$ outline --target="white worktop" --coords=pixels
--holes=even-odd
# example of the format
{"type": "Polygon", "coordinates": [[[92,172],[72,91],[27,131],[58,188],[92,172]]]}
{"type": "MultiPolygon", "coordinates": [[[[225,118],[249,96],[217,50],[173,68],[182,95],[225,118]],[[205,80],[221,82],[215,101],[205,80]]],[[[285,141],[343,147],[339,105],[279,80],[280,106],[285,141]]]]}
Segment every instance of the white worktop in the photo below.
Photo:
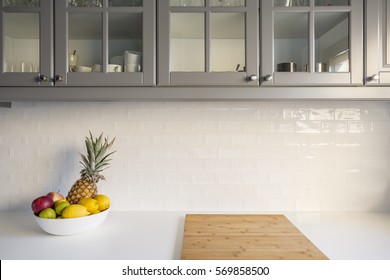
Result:
{"type": "MultiPolygon", "coordinates": [[[[75,259],[145,260],[150,259],[161,260],[180,259],[181,247],[185,216],[185,212],[132,212],[112,211],[102,226],[88,233],[72,236],[55,236],[47,234],[40,229],[29,212],[0,212],[0,259],[4,260],[19,259],[52,259],[56,260],[75,259]]],[[[372,213],[317,213],[298,212],[294,213],[276,213],[285,215],[300,230],[323,252],[331,259],[367,260],[378,259],[390,260],[390,214],[372,213]]]]}

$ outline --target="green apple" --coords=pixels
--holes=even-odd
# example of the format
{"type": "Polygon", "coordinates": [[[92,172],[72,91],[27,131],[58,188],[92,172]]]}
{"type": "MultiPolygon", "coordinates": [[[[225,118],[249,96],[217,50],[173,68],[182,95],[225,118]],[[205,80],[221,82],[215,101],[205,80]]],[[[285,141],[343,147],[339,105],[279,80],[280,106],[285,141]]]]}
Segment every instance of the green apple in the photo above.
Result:
{"type": "Polygon", "coordinates": [[[62,215],[63,210],[67,207],[71,205],[70,204],[68,201],[64,200],[62,201],[60,201],[54,205],[54,209],[57,215],[62,215]]]}
{"type": "Polygon", "coordinates": [[[39,217],[44,218],[51,219],[55,219],[56,217],[57,216],[55,211],[53,211],[55,210],[51,208],[47,208],[43,210],[39,213],[39,217]]]}

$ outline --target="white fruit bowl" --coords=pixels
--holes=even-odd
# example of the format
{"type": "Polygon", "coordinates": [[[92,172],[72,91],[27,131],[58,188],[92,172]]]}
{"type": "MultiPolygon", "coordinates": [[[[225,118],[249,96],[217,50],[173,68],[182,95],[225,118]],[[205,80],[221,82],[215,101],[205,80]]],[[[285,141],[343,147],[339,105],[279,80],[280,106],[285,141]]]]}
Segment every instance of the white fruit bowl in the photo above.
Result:
{"type": "Polygon", "coordinates": [[[35,215],[34,216],[36,221],[42,230],[50,234],[57,235],[72,235],[81,234],[87,232],[96,228],[102,224],[105,220],[108,214],[110,209],[105,210],[100,213],[78,218],[51,219],[41,218],[35,215]]]}

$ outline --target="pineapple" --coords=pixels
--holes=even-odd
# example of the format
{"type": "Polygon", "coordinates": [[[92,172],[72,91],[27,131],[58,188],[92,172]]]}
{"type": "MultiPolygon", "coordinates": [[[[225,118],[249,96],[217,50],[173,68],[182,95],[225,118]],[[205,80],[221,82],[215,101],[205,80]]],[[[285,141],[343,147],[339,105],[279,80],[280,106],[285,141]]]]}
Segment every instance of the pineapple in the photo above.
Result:
{"type": "Polygon", "coordinates": [[[80,154],[82,159],[80,162],[84,168],[80,172],[81,177],[74,184],[68,193],[66,199],[72,204],[77,204],[82,198],[95,197],[98,193],[96,182],[97,184],[99,180],[105,180],[104,176],[99,173],[108,168],[110,159],[109,156],[113,154],[114,152],[107,153],[113,145],[115,138],[109,143],[107,138],[103,139],[103,133],[97,138],[94,139],[90,131],[90,138],[86,137],[85,142],[87,150],[87,156],[80,154]]]}

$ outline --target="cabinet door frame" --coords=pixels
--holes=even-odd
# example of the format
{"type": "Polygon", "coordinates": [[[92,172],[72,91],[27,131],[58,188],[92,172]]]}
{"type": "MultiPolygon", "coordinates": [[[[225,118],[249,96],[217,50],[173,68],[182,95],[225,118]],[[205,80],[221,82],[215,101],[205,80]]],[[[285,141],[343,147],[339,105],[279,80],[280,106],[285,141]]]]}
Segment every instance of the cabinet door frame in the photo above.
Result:
{"type": "MultiPolygon", "coordinates": [[[[108,37],[108,19],[107,15],[109,12],[122,13],[126,13],[126,9],[122,9],[122,7],[108,7],[108,0],[103,0],[102,25],[103,72],[83,73],[75,73],[67,71],[67,62],[70,51],[68,48],[68,23],[67,0],[56,1],[55,10],[55,43],[56,47],[55,62],[55,73],[57,77],[61,77],[61,81],[56,81],[55,86],[154,86],[156,78],[155,70],[156,66],[155,56],[156,50],[156,29],[155,24],[156,15],[155,0],[143,0],[143,7],[131,7],[133,13],[142,13],[143,17],[142,21],[143,27],[142,33],[143,38],[142,51],[142,72],[104,73],[105,67],[109,62],[108,45],[108,39],[103,37],[108,37]]],[[[102,9],[102,8],[76,8],[72,7],[73,12],[81,13],[96,12],[102,9]]]]}
{"type": "Polygon", "coordinates": [[[366,58],[366,65],[365,80],[366,86],[390,85],[390,51],[387,50],[390,48],[390,31],[388,27],[390,23],[390,0],[371,0],[366,2],[366,58]]]}
{"type": "MultiPolygon", "coordinates": [[[[263,86],[325,86],[358,85],[363,85],[363,27],[363,0],[350,0],[349,8],[345,9],[344,6],[331,6],[331,11],[350,12],[349,26],[350,66],[350,72],[344,73],[334,73],[296,72],[292,73],[282,72],[277,72],[274,65],[274,13],[273,0],[261,1],[261,11],[262,27],[261,31],[262,45],[261,58],[262,62],[261,69],[261,80],[263,86]]],[[[313,61],[315,61],[314,40],[314,23],[313,14],[314,0],[309,0],[310,6],[304,7],[298,7],[278,8],[281,9],[291,9],[291,11],[306,11],[310,13],[309,20],[309,61],[313,61]]],[[[318,9],[327,11],[328,7],[322,7],[318,9]]],[[[309,63],[314,66],[313,62],[309,63]]]]}
{"type": "Polygon", "coordinates": [[[1,0],[2,4],[0,12],[0,65],[2,66],[0,69],[0,86],[24,86],[28,87],[43,86],[53,86],[53,72],[54,74],[53,65],[54,52],[53,39],[53,0],[40,0],[40,7],[3,7],[6,0],[1,0]],[[31,73],[23,72],[25,73],[13,72],[3,72],[4,58],[3,45],[4,47],[3,36],[4,32],[3,28],[4,24],[4,12],[17,13],[38,13],[40,21],[39,28],[40,35],[39,42],[39,61],[40,73],[31,73]],[[48,80],[40,80],[41,75],[45,76],[48,80]]]}
{"type": "Polygon", "coordinates": [[[205,62],[206,72],[176,72],[170,71],[170,16],[171,10],[186,12],[186,7],[170,7],[169,0],[163,1],[158,1],[158,86],[210,86],[227,85],[232,86],[236,85],[243,86],[258,86],[259,66],[259,47],[258,43],[259,29],[259,9],[257,0],[246,0],[246,7],[210,7],[207,0],[205,7],[191,7],[187,11],[205,13],[205,62]],[[210,26],[206,26],[209,21],[208,16],[212,11],[229,13],[240,12],[246,12],[245,23],[245,48],[246,72],[210,72],[209,66],[210,40],[207,34],[210,34],[210,26]]]}

